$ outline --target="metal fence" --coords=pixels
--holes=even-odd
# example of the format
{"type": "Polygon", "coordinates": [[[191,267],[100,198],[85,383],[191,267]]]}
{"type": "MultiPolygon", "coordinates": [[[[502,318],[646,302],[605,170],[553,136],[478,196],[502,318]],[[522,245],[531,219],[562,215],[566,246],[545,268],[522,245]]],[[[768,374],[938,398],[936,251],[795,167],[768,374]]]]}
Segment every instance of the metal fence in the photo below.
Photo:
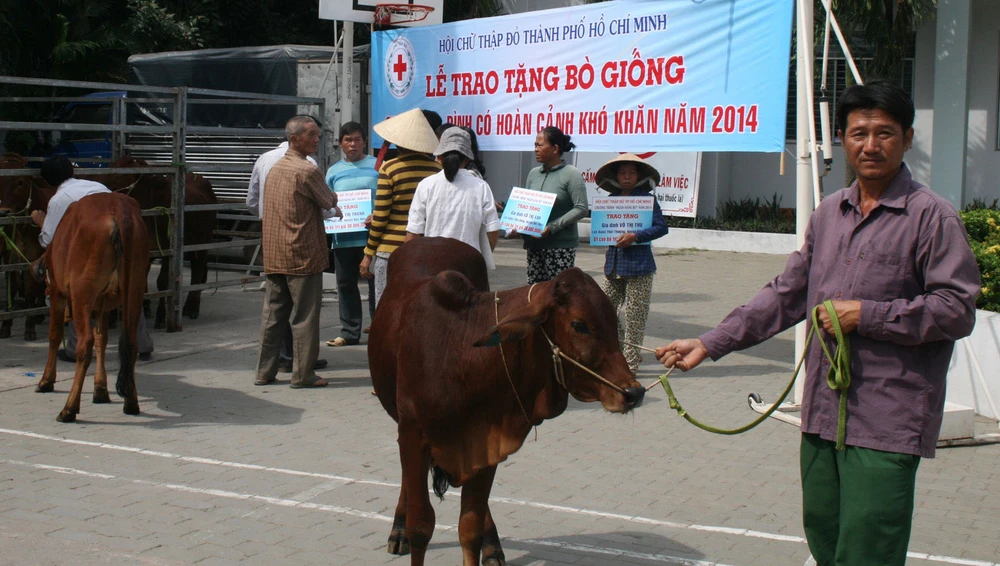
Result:
{"type": "MultiPolygon", "coordinates": [[[[169,214],[170,238],[168,246],[150,253],[168,265],[170,286],[166,291],[147,293],[146,298],[167,297],[167,331],[180,330],[181,308],[183,293],[246,284],[263,280],[253,260],[259,255],[260,238],[256,215],[248,212],[244,200],[246,183],[257,155],[275,147],[284,137],[284,129],[194,126],[188,123],[188,109],[194,104],[269,105],[295,106],[297,113],[325,116],[325,99],[206,89],[40,79],[0,76],[0,85],[15,85],[42,90],[67,89],[127,92],[124,98],[53,96],[0,96],[0,104],[27,104],[85,102],[90,104],[103,102],[111,105],[109,123],[83,123],[0,121],[0,131],[23,130],[33,132],[90,132],[111,137],[111,158],[72,158],[78,165],[75,175],[100,180],[100,176],[111,174],[167,174],[173,177],[169,214]],[[242,260],[209,263],[217,270],[216,281],[186,286],[183,281],[183,256],[186,251],[219,250],[243,248],[242,260]],[[184,246],[184,212],[217,211],[217,224],[212,243],[184,246]],[[208,205],[185,205],[185,173],[201,174],[212,182],[220,204],[208,205]],[[172,122],[168,125],[130,125],[130,109],[141,104],[157,104],[172,109],[172,122]],[[148,160],[149,167],[113,168],[106,165],[127,154],[148,160]],[[243,272],[238,278],[218,278],[218,270],[237,270],[243,272]]],[[[8,310],[0,313],[0,321],[48,312],[46,307],[16,310],[8,303],[8,310]]],[[[37,168],[0,169],[0,177],[38,175],[37,168]]],[[[0,217],[0,230],[9,225],[31,223],[27,216],[0,217]]],[[[17,262],[0,266],[0,274],[27,270],[29,263],[17,262]]],[[[143,210],[143,216],[162,215],[163,210],[143,210]]],[[[328,143],[320,143],[321,154],[328,143]]],[[[320,163],[326,163],[325,156],[320,154],[320,163]]]]}

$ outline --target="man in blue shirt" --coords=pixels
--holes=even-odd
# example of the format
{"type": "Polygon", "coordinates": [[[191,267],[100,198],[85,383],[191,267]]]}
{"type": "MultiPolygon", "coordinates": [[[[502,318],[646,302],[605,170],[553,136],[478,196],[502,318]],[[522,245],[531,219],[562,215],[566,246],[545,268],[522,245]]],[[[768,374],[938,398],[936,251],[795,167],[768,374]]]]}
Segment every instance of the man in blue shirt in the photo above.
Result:
{"type": "MultiPolygon", "coordinates": [[[[339,312],[342,327],[341,336],[330,340],[325,344],[334,347],[359,344],[362,325],[363,313],[358,282],[360,264],[364,256],[363,252],[368,236],[367,231],[334,234],[332,244],[338,293],[339,312]]],[[[347,122],[340,127],[339,136],[343,159],[331,166],[326,175],[326,181],[331,190],[338,192],[361,190],[369,190],[374,203],[378,180],[378,173],[374,167],[377,159],[365,153],[366,145],[365,129],[359,122],[347,122]]],[[[370,316],[374,316],[375,304],[374,280],[366,279],[369,288],[368,299],[370,316]]]]}

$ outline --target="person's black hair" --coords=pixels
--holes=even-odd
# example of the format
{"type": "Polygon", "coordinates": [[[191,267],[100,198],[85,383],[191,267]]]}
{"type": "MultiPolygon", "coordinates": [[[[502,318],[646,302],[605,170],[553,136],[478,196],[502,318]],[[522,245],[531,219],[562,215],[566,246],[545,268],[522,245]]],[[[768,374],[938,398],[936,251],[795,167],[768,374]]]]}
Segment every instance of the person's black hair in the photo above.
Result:
{"type": "Polygon", "coordinates": [[[72,162],[66,156],[56,156],[44,161],[41,166],[41,176],[51,187],[57,187],[67,180],[73,177],[74,171],[72,162]]]}
{"type": "Polygon", "coordinates": [[[476,134],[470,127],[464,126],[458,126],[469,134],[471,142],[471,146],[473,157],[469,165],[479,172],[480,176],[485,180],[486,176],[486,167],[482,160],[476,134]]]}
{"type": "Polygon", "coordinates": [[[468,158],[457,151],[449,151],[439,156],[441,161],[443,171],[447,180],[450,182],[454,181],[456,175],[468,158]]]}
{"type": "Polygon", "coordinates": [[[457,125],[449,122],[445,122],[438,126],[435,130],[435,135],[440,139],[444,132],[453,127],[458,127],[457,125]]]}
{"type": "Polygon", "coordinates": [[[851,112],[858,110],[883,110],[891,116],[901,125],[904,133],[912,127],[915,116],[914,106],[911,98],[903,89],[891,82],[884,80],[876,80],[863,85],[853,85],[846,88],[841,95],[837,103],[836,114],[838,129],[846,132],[848,126],[847,121],[851,112]]]}
{"type": "Polygon", "coordinates": [[[360,133],[363,140],[368,141],[364,127],[359,122],[353,121],[345,123],[340,127],[338,141],[344,140],[342,139],[355,133],[360,133]]]}
{"type": "Polygon", "coordinates": [[[543,129],[541,132],[547,141],[558,148],[560,155],[571,151],[576,147],[575,144],[570,141],[570,136],[565,134],[558,128],[554,126],[550,126],[543,129]]]}
{"type": "Polygon", "coordinates": [[[432,130],[436,132],[438,128],[442,125],[443,121],[440,115],[436,112],[432,110],[425,110],[421,109],[422,113],[430,126],[432,130]]]}

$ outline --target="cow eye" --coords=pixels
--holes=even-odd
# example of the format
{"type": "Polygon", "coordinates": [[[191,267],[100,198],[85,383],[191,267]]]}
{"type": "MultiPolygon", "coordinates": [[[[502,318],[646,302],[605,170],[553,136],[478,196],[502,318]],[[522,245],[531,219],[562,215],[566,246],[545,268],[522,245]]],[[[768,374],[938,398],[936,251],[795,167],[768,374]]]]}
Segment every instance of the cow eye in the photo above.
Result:
{"type": "Polygon", "coordinates": [[[581,321],[574,321],[570,324],[574,330],[582,334],[589,334],[590,332],[587,324],[581,321]]]}

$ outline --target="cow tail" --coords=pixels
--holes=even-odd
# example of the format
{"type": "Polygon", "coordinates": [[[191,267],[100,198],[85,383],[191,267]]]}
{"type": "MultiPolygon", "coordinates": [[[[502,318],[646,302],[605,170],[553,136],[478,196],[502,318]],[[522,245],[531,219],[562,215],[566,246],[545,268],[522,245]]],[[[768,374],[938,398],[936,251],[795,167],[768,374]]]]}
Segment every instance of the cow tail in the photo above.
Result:
{"type": "Polygon", "coordinates": [[[111,235],[110,235],[115,255],[115,259],[116,261],[124,256],[124,252],[119,225],[119,219],[113,217],[111,235]]]}
{"type": "Polygon", "coordinates": [[[450,485],[450,477],[448,473],[438,466],[432,466],[432,481],[434,493],[443,500],[444,496],[450,485]]]}

